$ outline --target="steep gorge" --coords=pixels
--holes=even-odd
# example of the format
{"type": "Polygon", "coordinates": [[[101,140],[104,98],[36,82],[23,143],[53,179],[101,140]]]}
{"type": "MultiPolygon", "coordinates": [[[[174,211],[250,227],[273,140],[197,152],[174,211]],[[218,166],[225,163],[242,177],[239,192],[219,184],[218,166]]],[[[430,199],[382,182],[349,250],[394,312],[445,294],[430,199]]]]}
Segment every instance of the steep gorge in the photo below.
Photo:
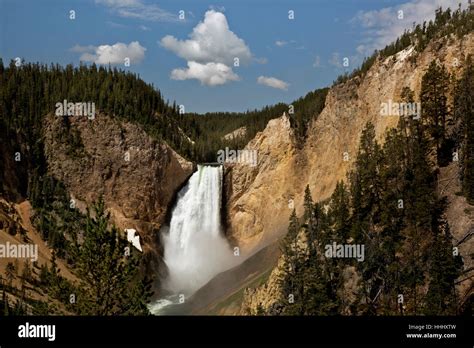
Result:
{"type": "MultiPolygon", "coordinates": [[[[402,87],[410,87],[415,93],[415,100],[419,99],[421,78],[431,61],[438,60],[454,75],[459,76],[466,55],[474,53],[474,34],[469,34],[460,39],[446,39],[433,41],[420,53],[409,47],[393,56],[383,59],[379,57],[365,75],[355,77],[332,87],[327,95],[323,111],[311,119],[304,139],[294,128],[293,119],[286,114],[271,120],[247,145],[245,150],[256,150],[258,163],[255,167],[244,164],[226,164],[224,171],[224,203],[226,234],[232,246],[240,246],[241,265],[218,275],[198,291],[190,302],[196,302],[199,313],[210,313],[208,305],[212,305],[213,313],[240,314],[256,313],[259,305],[268,308],[274,303],[279,291],[277,282],[278,242],[287,229],[289,216],[294,207],[301,216],[305,186],[309,185],[315,201],[322,201],[330,196],[338,180],[345,180],[348,172],[352,169],[361,133],[367,122],[371,122],[375,127],[377,139],[382,143],[387,129],[396,126],[400,118],[380,115],[380,104],[399,100],[402,87]],[[206,297],[205,306],[198,296],[206,297]]],[[[149,266],[148,273],[164,278],[166,271],[162,258],[165,253],[160,238],[177,194],[195,170],[195,164],[183,158],[167,143],[156,140],[147,131],[146,124],[137,124],[100,112],[93,121],[83,118],[64,119],[49,115],[42,120],[43,142],[48,174],[63,183],[75,206],[82,212],[102,195],[113,221],[122,230],[132,228],[138,231],[143,247],[145,264],[149,266]]],[[[455,164],[441,170],[441,180],[447,180],[445,191],[451,201],[447,214],[456,242],[462,243],[473,219],[459,213],[470,208],[463,198],[456,195],[459,186],[455,179],[457,169],[455,164]]],[[[9,160],[5,164],[5,183],[12,187],[19,186],[13,172],[12,149],[5,147],[9,160]]],[[[474,250],[471,240],[460,246],[462,256],[467,256],[474,250]]],[[[346,279],[348,288],[356,282],[355,275],[348,272],[346,279]]]]}

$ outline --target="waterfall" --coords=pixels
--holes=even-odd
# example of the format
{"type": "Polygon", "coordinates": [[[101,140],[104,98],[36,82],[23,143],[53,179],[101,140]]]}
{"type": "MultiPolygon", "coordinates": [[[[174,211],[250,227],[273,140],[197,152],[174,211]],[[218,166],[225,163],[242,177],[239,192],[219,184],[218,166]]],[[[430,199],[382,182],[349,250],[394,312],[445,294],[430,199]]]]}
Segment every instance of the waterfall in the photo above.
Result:
{"type": "Polygon", "coordinates": [[[168,233],[163,233],[164,259],[168,269],[168,275],[163,284],[164,288],[174,294],[184,294],[188,297],[219,273],[233,266],[235,258],[227,241],[222,233],[220,221],[223,171],[222,167],[206,166],[199,165],[197,171],[192,175],[187,184],[179,193],[177,203],[173,210],[168,233]]]}

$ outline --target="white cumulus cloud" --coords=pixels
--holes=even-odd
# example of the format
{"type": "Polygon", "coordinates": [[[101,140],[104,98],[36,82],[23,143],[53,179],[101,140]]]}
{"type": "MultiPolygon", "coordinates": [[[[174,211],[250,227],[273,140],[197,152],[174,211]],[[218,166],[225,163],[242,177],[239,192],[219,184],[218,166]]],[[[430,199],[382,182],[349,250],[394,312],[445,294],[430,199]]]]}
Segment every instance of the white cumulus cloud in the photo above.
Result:
{"type": "Polygon", "coordinates": [[[289,85],[288,83],[273,77],[259,76],[257,79],[257,83],[260,84],[270,87],[283,90],[287,90],[289,85]]]}
{"type": "Polygon", "coordinates": [[[129,58],[132,64],[141,62],[145,55],[146,48],[140,45],[139,41],[134,41],[128,44],[118,42],[112,45],[88,46],[81,46],[77,45],[72,48],[71,51],[82,53],[79,60],[87,62],[94,62],[97,64],[122,64],[125,62],[125,58],[129,58]]]}
{"type": "Polygon", "coordinates": [[[234,73],[230,67],[222,63],[216,63],[212,62],[203,64],[189,60],[187,69],[174,69],[171,73],[171,79],[177,80],[198,79],[203,85],[214,86],[225,84],[229,81],[234,81],[239,80],[238,75],[234,73]]]}
{"type": "Polygon", "coordinates": [[[197,24],[189,35],[189,39],[184,40],[180,40],[170,35],[163,37],[160,41],[161,46],[171,51],[188,62],[188,69],[174,69],[171,78],[182,80],[187,79],[198,79],[202,84],[209,85],[218,85],[237,80],[238,76],[232,71],[232,67],[236,58],[238,58],[239,65],[249,63],[252,59],[252,55],[249,48],[243,40],[230,30],[226,17],[223,13],[212,10],[208,10],[205,14],[204,20],[197,24]]]}

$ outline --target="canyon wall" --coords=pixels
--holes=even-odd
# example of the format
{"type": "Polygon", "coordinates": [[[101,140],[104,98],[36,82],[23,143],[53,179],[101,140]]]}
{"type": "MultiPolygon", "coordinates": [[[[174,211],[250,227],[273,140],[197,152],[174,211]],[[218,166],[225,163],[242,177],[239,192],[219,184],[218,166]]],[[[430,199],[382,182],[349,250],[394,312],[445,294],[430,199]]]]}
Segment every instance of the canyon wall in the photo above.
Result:
{"type": "MultiPolygon", "coordinates": [[[[233,165],[229,172],[228,190],[231,194],[228,201],[228,215],[229,235],[246,250],[250,253],[279,238],[286,232],[291,211],[295,207],[298,216],[302,215],[304,190],[308,183],[315,201],[324,200],[330,196],[339,180],[346,180],[356,158],[361,134],[368,121],[375,126],[377,140],[382,143],[387,129],[397,126],[399,116],[381,116],[381,103],[399,102],[402,88],[408,86],[415,92],[415,101],[419,101],[422,76],[432,61],[437,60],[458,78],[461,72],[464,57],[474,53],[474,34],[469,34],[459,41],[452,40],[431,42],[424,51],[416,55],[414,49],[410,47],[386,59],[378,59],[363,78],[357,77],[331,88],[328,94],[323,111],[311,122],[303,145],[298,147],[286,114],[274,120],[248,144],[246,148],[258,151],[258,164],[255,168],[244,164],[233,165]]],[[[279,294],[277,281],[279,268],[275,268],[266,283],[258,287],[246,290],[240,314],[256,313],[258,304],[268,311],[275,304],[279,294]]],[[[447,216],[455,242],[462,240],[468,230],[474,228],[474,221],[457,223],[460,214],[452,212],[450,207],[447,216]]],[[[460,252],[468,262],[474,246],[471,241],[460,246],[460,252]]],[[[355,275],[347,271],[346,280],[348,293],[355,284],[355,275]]],[[[452,199],[460,200],[451,192],[452,199]]]]}
{"type": "Polygon", "coordinates": [[[403,87],[410,87],[415,93],[415,100],[419,99],[421,79],[431,61],[437,59],[445,65],[449,72],[459,73],[462,66],[462,57],[474,51],[474,34],[469,34],[462,40],[444,44],[435,41],[413,59],[415,53],[413,48],[409,48],[383,60],[378,59],[362,79],[357,77],[331,88],[327,96],[324,109],[310,124],[303,146],[298,146],[287,115],[270,121],[265,129],[257,134],[245,148],[257,151],[258,165],[254,167],[244,164],[233,164],[228,172],[226,183],[228,195],[228,208],[227,221],[229,228],[228,234],[247,250],[257,249],[280,236],[286,231],[288,219],[294,205],[298,215],[301,215],[305,187],[308,183],[315,202],[331,196],[337,182],[345,179],[352,166],[357,154],[361,132],[369,121],[375,126],[377,140],[382,142],[387,129],[398,125],[399,117],[380,115],[381,103],[396,102],[400,101],[400,94],[403,87]]]}
{"type": "Polygon", "coordinates": [[[158,234],[159,228],[165,220],[168,211],[176,193],[193,171],[193,164],[185,160],[165,143],[154,140],[139,126],[117,120],[100,113],[92,120],[82,117],[70,117],[68,126],[63,117],[46,116],[44,128],[45,150],[50,175],[63,182],[79,209],[83,211],[102,195],[113,222],[119,229],[132,228],[138,231],[145,255],[151,253],[161,258],[158,234]],[[72,149],[71,142],[76,144],[72,149]]]}

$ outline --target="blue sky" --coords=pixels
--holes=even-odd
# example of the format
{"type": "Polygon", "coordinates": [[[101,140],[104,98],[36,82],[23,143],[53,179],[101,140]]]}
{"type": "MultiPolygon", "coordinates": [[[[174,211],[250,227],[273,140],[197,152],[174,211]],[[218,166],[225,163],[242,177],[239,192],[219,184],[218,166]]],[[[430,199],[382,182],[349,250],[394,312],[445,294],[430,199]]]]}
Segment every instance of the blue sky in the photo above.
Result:
{"type": "Polygon", "coordinates": [[[135,0],[0,0],[0,57],[6,62],[18,56],[31,62],[70,64],[78,65],[80,61],[114,65],[140,74],[143,79],[159,88],[167,99],[183,104],[188,112],[224,111],[242,111],[280,102],[289,102],[317,88],[329,85],[339,74],[353,69],[375,48],[383,47],[416,21],[432,18],[435,9],[438,5],[455,7],[464,0],[256,0],[222,1],[179,0],[167,1],[135,0]],[[342,66],[344,57],[349,58],[349,67],[342,66]],[[130,58],[130,67],[124,66],[125,58],[130,58]],[[294,19],[289,19],[289,11],[294,11],[294,19]],[[75,19],[70,19],[71,10],[75,11],[75,19]],[[234,66],[235,58],[239,58],[239,67],[234,66]],[[179,18],[180,10],[184,15],[184,20],[179,18]]]}

